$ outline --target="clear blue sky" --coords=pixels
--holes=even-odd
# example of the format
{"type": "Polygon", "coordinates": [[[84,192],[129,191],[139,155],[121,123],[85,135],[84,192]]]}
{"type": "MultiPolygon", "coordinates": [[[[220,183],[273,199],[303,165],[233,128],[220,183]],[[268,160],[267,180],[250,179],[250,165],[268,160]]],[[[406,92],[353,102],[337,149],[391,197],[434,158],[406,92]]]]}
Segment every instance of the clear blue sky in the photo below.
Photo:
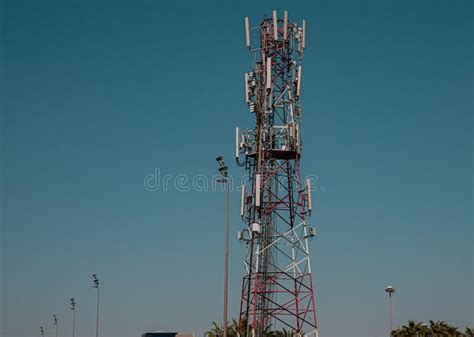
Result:
{"type": "MultiPolygon", "coordinates": [[[[78,337],[93,335],[95,294],[91,287],[91,273],[99,272],[102,282],[102,337],[135,337],[144,331],[158,328],[202,333],[213,320],[221,320],[224,200],[221,192],[146,191],[143,179],[159,167],[161,174],[212,175],[216,167],[214,156],[223,152],[237,178],[245,172],[232,163],[235,126],[251,127],[253,120],[244,103],[243,73],[251,68],[244,44],[243,18],[248,14],[254,24],[267,12],[288,9],[292,20],[308,20],[303,90],[303,174],[318,174],[318,189],[312,222],[319,230],[311,248],[321,337],[383,337],[387,324],[387,299],[383,288],[389,284],[395,286],[394,313],[396,325],[412,318],[419,320],[441,319],[460,326],[473,325],[473,220],[472,216],[473,162],[473,1],[371,1],[294,2],[192,3],[93,1],[20,1],[2,2],[0,20],[3,32],[1,43],[1,226],[2,337],[26,337],[38,335],[41,324],[52,337],[52,313],[59,315],[61,336],[70,335],[71,317],[67,300],[74,295],[77,302],[78,337]]],[[[232,239],[231,254],[231,315],[238,315],[243,246],[232,239]]],[[[238,192],[232,194],[232,233],[240,229],[238,192]]]]}

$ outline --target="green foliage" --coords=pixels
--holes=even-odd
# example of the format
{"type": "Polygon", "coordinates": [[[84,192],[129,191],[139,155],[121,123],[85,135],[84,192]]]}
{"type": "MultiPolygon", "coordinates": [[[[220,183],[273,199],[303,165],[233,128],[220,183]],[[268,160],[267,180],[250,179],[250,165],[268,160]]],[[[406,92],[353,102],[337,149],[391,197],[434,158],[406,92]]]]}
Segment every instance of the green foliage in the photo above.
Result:
{"type": "MultiPolygon", "coordinates": [[[[209,331],[205,332],[204,336],[207,337],[222,337],[223,335],[223,326],[215,322],[212,322],[213,326],[209,331]]],[[[237,320],[233,319],[231,324],[227,324],[227,336],[230,337],[237,337],[238,328],[238,324],[237,320]]]]}
{"type": "MultiPolygon", "coordinates": [[[[295,333],[291,331],[284,328],[281,330],[271,330],[268,328],[260,335],[267,337],[294,337],[295,333]]],[[[223,326],[215,322],[212,322],[213,325],[211,329],[204,334],[205,337],[223,337],[223,326]]],[[[233,319],[231,323],[227,325],[227,337],[238,337],[239,325],[237,320],[233,319]]],[[[246,333],[241,333],[239,337],[245,337],[246,333]]],[[[242,325],[245,326],[245,324],[242,325]]]]}
{"type": "Polygon", "coordinates": [[[448,324],[443,321],[430,321],[430,325],[425,324],[411,320],[407,324],[392,331],[391,334],[392,337],[474,337],[474,329],[470,328],[466,328],[465,333],[460,332],[457,327],[452,326],[448,324]]]}
{"type": "MultiPolygon", "coordinates": [[[[457,327],[452,326],[442,321],[430,321],[429,325],[414,320],[410,320],[407,325],[404,325],[390,332],[392,337],[474,337],[474,328],[467,327],[464,332],[459,331],[457,327]]],[[[263,333],[263,336],[268,337],[294,337],[295,335],[294,331],[287,330],[283,328],[282,330],[268,330],[263,333]]],[[[205,337],[223,337],[223,326],[215,322],[212,322],[213,325],[211,329],[204,334],[205,337]]],[[[227,326],[227,337],[238,337],[238,329],[239,325],[237,320],[233,319],[227,326]]],[[[241,337],[245,337],[245,332],[239,336],[241,337]]]]}

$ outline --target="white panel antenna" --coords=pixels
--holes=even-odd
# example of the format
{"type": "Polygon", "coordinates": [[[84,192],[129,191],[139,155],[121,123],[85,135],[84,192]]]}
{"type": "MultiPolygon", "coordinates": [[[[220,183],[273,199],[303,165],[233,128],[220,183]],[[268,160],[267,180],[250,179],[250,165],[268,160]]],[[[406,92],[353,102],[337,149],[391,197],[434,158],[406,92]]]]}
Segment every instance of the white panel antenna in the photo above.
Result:
{"type": "Polygon", "coordinates": [[[273,24],[274,36],[274,40],[278,40],[278,22],[277,11],[275,10],[273,10],[273,24]]]}
{"type": "Polygon", "coordinates": [[[249,77],[248,73],[245,73],[245,92],[246,102],[248,103],[250,101],[249,96],[249,77]]]}
{"type": "Polygon", "coordinates": [[[246,194],[245,195],[246,190],[245,189],[245,185],[242,185],[241,198],[241,210],[240,215],[241,213],[241,217],[244,217],[245,204],[245,200],[246,194]]]}
{"type": "Polygon", "coordinates": [[[287,38],[288,21],[288,13],[285,9],[284,14],[284,21],[283,34],[283,38],[286,42],[287,38]]]}
{"type": "Polygon", "coordinates": [[[260,207],[260,189],[261,191],[260,184],[260,174],[256,174],[255,178],[256,182],[255,202],[255,206],[258,207],[260,207]]]}
{"type": "Polygon", "coordinates": [[[307,178],[306,181],[306,193],[307,195],[308,209],[310,213],[312,209],[312,203],[311,186],[311,182],[309,178],[307,178]]]}
{"type": "Polygon", "coordinates": [[[302,69],[301,64],[298,68],[297,81],[297,87],[296,96],[299,97],[300,97],[301,84],[302,74],[302,69]]]}
{"type": "Polygon", "coordinates": [[[235,156],[238,161],[239,155],[240,146],[239,137],[239,133],[240,131],[238,127],[236,127],[235,144],[235,156]]]}
{"type": "Polygon", "coordinates": [[[298,153],[302,152],[301,151],[300,144],[299,126],[299,123],[296,123],[295,129],[296,147],[298,153]]]}
{"type": "Polygon", "coordinates": [[[266,89],[271,89],[272,81],[272,71],[271,67],[272,65],[272,61],[271,57],[268,57],[266,60],[266,89]]]}
{"type": "Polygon", "coordinates": [[[303,20],[302,39],[302,48],[304,49],[306,46],[306,20],[303,20]]]}
{"type": "Polygon", "coordinates": [[[245,25],[246,43],[246,47],[250,49],[250,27],[249,18],[247,17],[245,17],[245,25]]]}

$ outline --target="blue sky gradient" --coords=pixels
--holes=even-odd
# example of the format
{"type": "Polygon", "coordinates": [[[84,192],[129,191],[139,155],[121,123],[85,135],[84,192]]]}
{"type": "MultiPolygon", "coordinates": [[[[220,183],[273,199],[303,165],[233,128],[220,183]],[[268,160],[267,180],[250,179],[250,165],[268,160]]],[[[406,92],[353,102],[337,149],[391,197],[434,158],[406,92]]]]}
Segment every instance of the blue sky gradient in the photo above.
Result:
{"type": "MultiPolygon", "coordinates": [[[[101,337],[132,337],[153,329],[191,331],[200,334],[221,317],[222,295],[224,195],[218,191],[146,190],[143,179],[158,168],[161,174],[213,176],[216,169],[215,155],[224,153],[233,176],[239,178],[245,172],[233,164],[234,126],[252,127],[253,119],[244,102],[243,74],[252,64],[244,45],[243,17],[248,15],[254,24],[273,9],[289,11],[291,20],[308,20],[303,86],[303,175],[316,174],[318,179],[312,223],[319,231],[311,246],[318,315],[322,337],[370,337],[387,335],[387,299],[383,289],[389,284],[395,286],[394,317],[396,326],[410,319],[442,319],[459,326],[474,325],[472,192],[473,186],[473,3],[469,1],[371,1],[297,2],[192,2],[128,1],[1,2],[1,159],[1,337],[26,337],[37,335],[42,324],[52,337],[52,313],[59,315],[61,336],[70,335],[71,321],[68,298],[77,298],[77,337],[94,334],[95,309],[91,273],[99,273],[102,283],[102,312],[101,337]]],[[[237,316],[242,270],[243,246],[231,239],[230,315],[237,316]]],[[[231,194],[232,234],[241,228],[238,191],[231,194]]]]}

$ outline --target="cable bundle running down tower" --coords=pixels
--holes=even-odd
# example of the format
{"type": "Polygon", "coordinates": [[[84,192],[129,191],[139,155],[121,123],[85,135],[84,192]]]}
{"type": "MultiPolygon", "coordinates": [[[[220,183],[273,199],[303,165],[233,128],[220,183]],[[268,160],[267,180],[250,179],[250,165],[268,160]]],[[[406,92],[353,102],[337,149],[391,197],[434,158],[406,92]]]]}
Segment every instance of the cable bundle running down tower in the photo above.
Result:
{"type": "Polygon", "coordinates": [[[258,337],[267,335],[270,331],[284,328],[295,336],[318,336],[308,240],[315,235],[315,229],[308,226],[307,221],[312,209],[310,181],[302,182],[300,171],[300,161],[302,146],[300,137],[302,60],[306,42],[306,23],[303,19],[302,27],[288,21],[288,14],[285,10],[283,19],[277,17],[277,12],[273,10],[273,18],[266,18],[256,27],[250,27],[249,19],[245,17],[246,44],[253,58],[253,70],[245,75],[245,96],[250,112],[255,114],[256,125],[254,129],[242,131],[236,128],[236,158],[239,165],[245,167],[249,175],[249,186],[242,186],[241,216],[247,227],[238,234],[239,239],[246,244],[240,311],[239,330],[241,336],[258,337]]]}

